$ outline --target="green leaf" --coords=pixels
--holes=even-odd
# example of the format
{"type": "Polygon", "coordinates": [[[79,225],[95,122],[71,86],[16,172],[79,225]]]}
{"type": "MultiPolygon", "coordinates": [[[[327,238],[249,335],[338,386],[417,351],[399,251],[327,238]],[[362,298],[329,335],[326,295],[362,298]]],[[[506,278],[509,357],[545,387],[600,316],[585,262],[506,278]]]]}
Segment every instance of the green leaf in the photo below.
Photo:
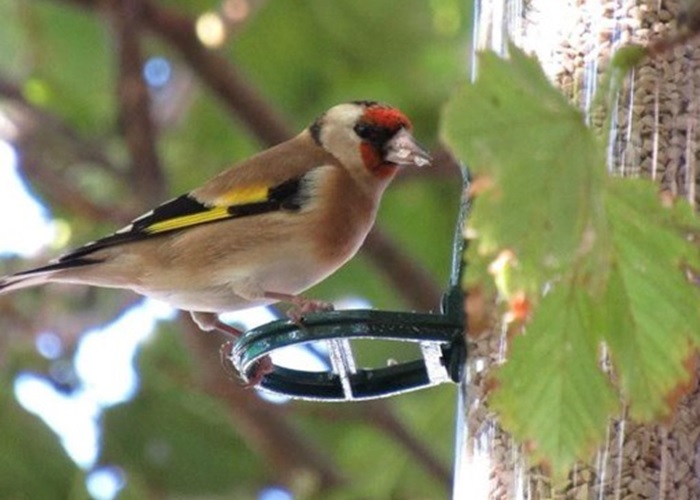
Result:
{"type": "Polygon", "coordinates": [[[535,61],[512,46],[509,61],[488,53],[481,56],[477,82],[462,89],[446,108],[443,134],[476,174],[476,198],[469,227],[477,239],[468,252],[467,285],[495,286],[507,299],[524,290],[533,305],[525,334],[513,340],[507,363],[495,373],[500,386],[492,394],[493,407],[500,413],[504,427],[532,447],[534,459],[550,464],[559,476],[603,441],[607,420],[624,400],[637,421],[667,416],[690,385],[693,358],[700,343],[700,292],[685,275],[700,269],[700,256],[690,237],[700,235],[700,225],[689,204],[682,200],[662,206],[655,186],[647,181],[605,177],[603,149],[578,112],[549,83],[535,61]],[[600,348],[604,342],[613,365],[612,380],[600,368],[600,348]],[[497,270],[491,264],[507,250],[513,257],[497,270]]]}
{"type": "Polygon", "coordinates": [[[468,266],[467,279],[474,284],[488,277],[484,264],[505,250],[515,253],[518,265],[511,285],[537,296],[545,282],[590,250],[586,242],[595,241],[598,234],[605,230],[600,217],[603,203],[601,195],[605,174],[602,150],[585,125],[582,113],[571,106],[563,95],[551,85],[536,61],[512,45],[509,61],[491,53],[481,53],[479,60],[479,76],[474,84],[464,85],[448,104],[444,114],[443,136],[475,175],[478,195],[470,217],[469,228],[478,237],[470,252],[481,255],[478,266],[468,266]]]}
{"type": "Polygon", "coordinates": [[[644,58],[648,55],[647,51],[642,45],[630,44],[620,48],[615,51],[611,64],[612,67],[619,72],[626,73],[631,70],[642,62],[644,58]]]}
{"type": "Polygon", "coordinates": [[[551,464],[555,477],[561,477],[577,459],[585,459],[604,438],[608,417],[618,408],[616,396],[611,385],[599,367],[599,341],[592,333],[593,325],[591,298],[574,283],[556,287],[543,298],[535,316],[523,335],[518,336],[513,342],[508,361],[495,373],[500,386],[492,395],[491,404],[499,413],[503,424],[518,439],[532,445],[533,459],[551,464]]]}
{"type": "Polygon", "coordinates": [[[700,270],[700,259],[696,248],[685,239],[684,232],[693,226],[697,232],[700,226],[686,201],[680,201],[670,208],[663,208],[659,202],[656,187],[650,182],[628,179],[610,179],[607,206],[614,251],[614,259],[607,292],[602,301],[606,317],[603,334],[609,347],[616,371],[619,376],[623,394],[630,404],[632,417],[645,420],[666,415],[672,410],[673,393],[679,384],[687,383],[691,376],[686,365],[700,342],[700,291],[687,280],[683,272],[686,265],[700,270]]]}

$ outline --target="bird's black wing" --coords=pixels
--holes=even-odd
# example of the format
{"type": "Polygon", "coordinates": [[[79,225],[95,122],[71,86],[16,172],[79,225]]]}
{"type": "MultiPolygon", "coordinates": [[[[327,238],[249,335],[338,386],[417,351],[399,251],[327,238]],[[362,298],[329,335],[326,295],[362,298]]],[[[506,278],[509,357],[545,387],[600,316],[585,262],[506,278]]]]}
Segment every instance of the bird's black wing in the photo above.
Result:
{"type": "Polygon", "coordinates": [[[242,217],[251,216],[278,211],[299,211],[306,199],[303,188],[305,176],[290,179],[273,187],[261,186],[248,186],[234,190],[220,197],[213,203],[209,204],[198,201],[189,193],[168,201],[133,221],[127,226],[108,236],[87,244],[59,258],[54,265],[69,265],[72,261],[77,265],[93,262],[88,256],[95,251],[109,247],[142,240],[205,224],[242,217]]]}

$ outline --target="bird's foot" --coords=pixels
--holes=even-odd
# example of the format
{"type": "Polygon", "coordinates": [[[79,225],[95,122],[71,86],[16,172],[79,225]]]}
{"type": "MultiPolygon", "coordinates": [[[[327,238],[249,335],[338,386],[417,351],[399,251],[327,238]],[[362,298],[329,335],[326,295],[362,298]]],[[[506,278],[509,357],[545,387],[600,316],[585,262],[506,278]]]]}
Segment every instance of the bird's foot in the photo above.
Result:
{"type": "Polygon", "coordinates": [[[190,313],[193,320],[198,327],[203,331],[208,332],[217,331],[227,336],[232,340],[236,340],[242,336],[244,332],[243,331],[221,321],[216,313],[193,311],[190,313]]]}
{"type": "Polygon", "coordinates": [[[244,387],[249,388],[253,388],[259,385],[262,381],[264,377],[274,371],[274,366],[269,355],[263,357],[256,361],[248,377],[246,382],[244,382],[244,387]]]}
{"type": "Polygon", "coordinates": [[[303,297],[295,297],[296,300],[291,303],[293,307],[288,310],[286,314],[295,324],[301,324],[305,315],[310,313],[321,312],[326,312],[334,310],[334,305],[330,302],[318,300],[307,299],[303,297]]]}
{"type": "Polygon", "coordinates": [[[267,292],[264,297],[293,305],[286,313],[289,319],[296,323],[301,325],[304,315],[315,312],[324,312],[334,310],[334,305],[330,302],[312,299],[308,299],[302,296],[285,294],[272,292],[267,292]]]}
{"type": "MultiPolygon", "coordinates": [[[[229,357],[235,343],[245,332],[236,328],[221,321],[216,313],[202,312],[191,312],[192,319],[198,326],[202,330],[207,332],[216,331],[222,333],[231,339],[224,343],[221,347],[219,351],[221,363],[224,371],[232,378],[243,380],[243,376],[239,372],[229,357]]],[[[257,386],[262,380],[264,376],[274,371],[274,366],[269,356],[265,356],[256,362],[251,373],[243,384],[247,388],[251,388],[257,386]]]]}
{"type": "Polygon", "coordinates": [[[222,345],[219,351],[221,363],[224,370],[231,378],[240,380],[245,388],[253,388],[260,384],[263,378],[274,371],[274,366],[270,356],[266,356],[256,361],[251,372],[246,379],[238,370],[230,358],[230,354],[234,346],[234,341],[228,341],[222,345]]]}

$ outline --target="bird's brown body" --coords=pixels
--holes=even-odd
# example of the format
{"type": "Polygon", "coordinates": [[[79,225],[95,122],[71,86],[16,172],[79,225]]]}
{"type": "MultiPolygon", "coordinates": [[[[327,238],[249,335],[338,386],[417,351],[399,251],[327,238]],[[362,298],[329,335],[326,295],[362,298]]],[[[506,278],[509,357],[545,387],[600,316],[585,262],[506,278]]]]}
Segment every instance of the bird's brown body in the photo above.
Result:
{"type": "Polygon", "coordinates": [[[103,262],[99,276],[89,266],[68,269],[52,275],[52,281],[132,289],[140,294],[162,300],[179,309],[220,313],[275,301],[264,296],[266,290],[287,295],[297,295],[330,275],[355,254],[373,224],[379,201],[376,190],[364,193],[335,159],[317,145],[306,131],[294,139],[259,154],[240,166],[214,179],[193,193],[200,200],[215,200],[223,180],[227,190],[269,182],[277,186],[289,177],[303,177],[307,185],[303,188],[308,199],[298,210],[286,210],[201,224],[184,231],[175,231],[154,238],[99,250],[89,256],[103,262]],[[313,168],[298,161],[297,154],[314,159],[313,168]],[[352,203],[337,203],[347,197],[352,203]]]}
{"type": "Polygon", "coordinates": [[[194,319],[205,329],[218,328],[215,314],[294,297],[333,273],[356,253],[373,224],[382,193],[400,165],[428,163],[428,157],[413,141],[409,133],[410,123],[399,111],[370,101],[337,105],[295,138],[262,152],[216,176],[198,189],[164,204],[112,235],[86,245],[46,266],[0,279],[0,293],[48,282],[61,282],[130,289],[140,294],[162,300],[177,308],[193,312],[194,319]]]}

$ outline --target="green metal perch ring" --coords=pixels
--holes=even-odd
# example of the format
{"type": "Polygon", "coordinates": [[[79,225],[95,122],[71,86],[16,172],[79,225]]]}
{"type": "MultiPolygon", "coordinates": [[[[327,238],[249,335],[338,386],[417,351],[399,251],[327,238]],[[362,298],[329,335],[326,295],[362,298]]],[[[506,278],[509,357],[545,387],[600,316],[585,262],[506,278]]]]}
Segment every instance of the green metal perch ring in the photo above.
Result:
{"type": "Polygon", "coordinates": [[[354,401],[386,397],[451,381],[457,382],[461,380],[466,351],[463,336],[461,291],[453,289],[444,297],[443,306],[446,314],[426,314],[369,310],[334,311],[311,314],[304,318],[302,325],[286,320],[275,321],[249,331],[235,344],[229,358],[244,377],[249,377],[255,369],[257,361],[279,349],[311,342],[328,341],[332,371],[304,371],[278,366],[263,378],[258,387],[266,391],[299,399],[333,401],[354,401]],[[379,368],[365,369],[356,367],[349,343],[350,339],[377,339],[419,343],[423,358],[379,368]]]}

